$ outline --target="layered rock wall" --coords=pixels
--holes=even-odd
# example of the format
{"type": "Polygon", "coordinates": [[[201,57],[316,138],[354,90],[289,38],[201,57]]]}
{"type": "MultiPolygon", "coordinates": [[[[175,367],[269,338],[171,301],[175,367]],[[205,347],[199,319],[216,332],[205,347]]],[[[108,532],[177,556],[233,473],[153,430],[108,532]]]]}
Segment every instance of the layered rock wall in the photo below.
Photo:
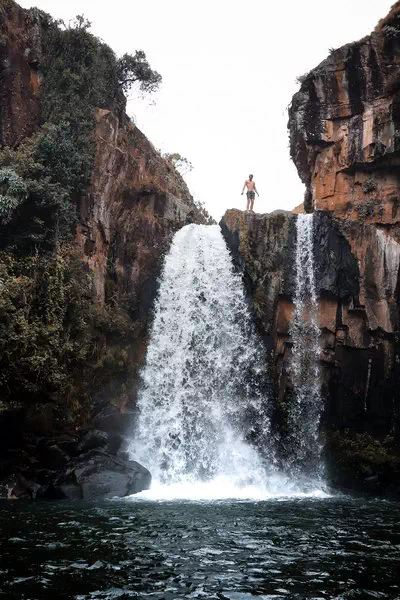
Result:
{"type": "Polygon", "coordinates": [[[289,111],[290,145],[292,158],[297,166],[300,177],[307,187],[306,200],[306,210],[328,210],[343,219],[362,219],[368,222],[391,224],[398,221],[400,176],[398,168],[400,163],[400,9],[397,2],[389,16],[382,21],[371,35],[331,52],[330,56],[317,67],[302,77],[301,89],[294,95],[289,111]]]}

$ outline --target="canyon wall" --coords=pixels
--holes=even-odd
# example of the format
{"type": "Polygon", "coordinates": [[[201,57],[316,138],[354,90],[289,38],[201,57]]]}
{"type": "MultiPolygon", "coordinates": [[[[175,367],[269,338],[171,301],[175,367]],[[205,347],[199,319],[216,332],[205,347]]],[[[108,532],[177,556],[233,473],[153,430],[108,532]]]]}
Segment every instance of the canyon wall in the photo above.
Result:
{"type": "Polygon", "coordinates": [[[398,3],[370,36],[333,51],[326,60],[301,78],[301,89],[294,95],[289,111],[291,154],[306,189],[304,204],[291,213],[278,211],[269,215],[255,215],[234,210],[227,211],[220,225],[238,266],[244,274],[260,330],[270,350],[268,365],[274,381],[276,400],[276,418],[279,428],[293,389],[290,368],[292,343],[289,328],[293,317],[295,225],[296,212],[314,212],[314,251],[319,308],[321,393],[325,404],[322,426],[330,481],[336,486],[376,492],[400,491],[399,333],[400,214],[398,214],[400,144],[399,102],[400,98],[400,3],[398,3]]]}

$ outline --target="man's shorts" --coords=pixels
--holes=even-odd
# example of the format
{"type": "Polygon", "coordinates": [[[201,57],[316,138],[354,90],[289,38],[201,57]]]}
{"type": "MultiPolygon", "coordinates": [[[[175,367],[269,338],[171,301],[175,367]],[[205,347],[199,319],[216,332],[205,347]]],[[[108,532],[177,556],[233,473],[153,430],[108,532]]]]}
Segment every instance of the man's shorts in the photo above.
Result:
{"type": "Polygon", "coordinates": [[[247,198],[250,200],[254,200],[255,198],[255,192],[253,191],[247,191],[247,198]]]}

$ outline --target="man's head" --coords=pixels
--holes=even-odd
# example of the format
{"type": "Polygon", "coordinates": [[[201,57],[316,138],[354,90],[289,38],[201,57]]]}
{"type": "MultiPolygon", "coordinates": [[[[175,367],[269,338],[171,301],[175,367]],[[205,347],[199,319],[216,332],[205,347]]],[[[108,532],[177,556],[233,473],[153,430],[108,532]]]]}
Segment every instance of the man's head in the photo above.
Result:
{"type": "Polygon", "coordinates": [[[250,182],[253,178],[253,174],[250,174],[249,177],[250,182]]]}

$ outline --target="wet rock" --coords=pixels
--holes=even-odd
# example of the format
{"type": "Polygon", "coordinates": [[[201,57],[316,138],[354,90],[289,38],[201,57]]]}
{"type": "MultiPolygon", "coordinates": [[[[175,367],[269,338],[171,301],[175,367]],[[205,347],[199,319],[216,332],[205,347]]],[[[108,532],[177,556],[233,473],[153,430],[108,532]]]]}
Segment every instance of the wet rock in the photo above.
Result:
{"type": "Polygon", "coordinates": [[[317,212],[314,216],[314,259],[317,267],[315,275],[316,285],[320,295],[327,294],[341,299],[350,298],[358,298],[360,291],[360,275],[358,263],[353,253],[350,245],[340,228],[330,217],[327,213],[317,212]]]}
{"type": "MultiPolygon", "coordinates": [[[[333,218],[329,213],[319,211],[314,214],[314,260],[321,348],[320,361],[321,391],[325,405],[323,424],[327,429],[366,432],[378,440],[384,439],[386,435],[400,435],[400,423],[395,402],[399,377],[399,348],[395,337],[399,335],[398,293],[400,277],[400,240],[395,224],[392,230],[377,230],[375,225],[350,220],[346,221],[333,218]]],[[[259,329],[270,351],[267,355],[267,367],[272,378],[276,403],[275,426],[278,431],[284,429],[280,408],[293,393],[291,370],[293,302],[295,267],[295,215],[285,215],[278,220],[274,215],[251,215],[230,209],[222,219],[221,227],[237,266],[242,271],[259,329]]],[[[360,489],[367,485],[362,476],[357,479],[360,489]]],[[[392,477],[395,478],[394,462],[390,462],[392,477]]],[[[390,479],[389,475],[380,489],[384,489],[390,479]]],[[[341,479],[336,475],[335,484],[341,479]]]]}
{"type": "Polygon", "coordinates": [[[63,435],[60,437],[58,437],[56,442],[59,448],[66,454],[70,456],[75,456],[78,452],[78,438],[68,435],[63,435]]]}
{"type": "Polygon", "coordinates": [[[111,456],[101,451],[92,450],[90,454],[80,458],[70,465],[68,471],[55,482],[49,493],[49,497],[62,497],[72,499],[90,499],[122,497],[149,489],[151,481],[151,475],[147,469],[135,461],[128,460],[122,456],[116,457],[111,456]]]}
{"type": "Polygon", "coordinates": [[[52,489],[49,495],[53,494],[55,499],[61,499],[78,500],[82,499],[82,490],[80,484],[69,483],[71,484],[62,484],[57,487],[53,488],[52,489]]]}
{"type": "Polygon", "coordinates": [[[116,454],[120,451],[122,447],[126,446],[127,442],[125,438],[122,435],[115,433],[109,435],[109,437],[107,445],[107,451],[111,454],[116,454]]]}
{"type": "Polygon", "coordinates": [[[11,500],[20,499],[35,499],[42,487],[37,483],[29,480],[19,473],[8,477],[0,482],[0,498],[11,500]]]}
{"type": "Polygon", "coordinates": [[[125,434],[132,430],[133,428],[136,416],[136,412],[132,410],[121,411],[108,407],[102,411],[93,418],[93,425],[96,429],[110,433],[114,433],[125,434]]]}
{"type": "Polygon", "coordinates": [[[54,444],[49,446],[45,446],[41,449],[40,456],[42,465],[50,469],[57,470],[61,469],[66,466],[69,460],[69,457],[58,445],[54,444]]]}
{"type": "Polygon", "coordinates": [[[263,329],[268,335],[272,335],[274,324],[274,314],[277,297],[290,297],[294,292],[294,274],[295,220],[295,215],[285,211],[279,211],[266,215],[254,214],[233,209],[226,212],[220,224],[222,232],[237,266],[243,275],[246,286],[251,296],[258,299],[254,304],[255,316],[263,329]]]}
{"type": "Polygon", "coordinates": [[[109,436],[106,432],[98,430],[91,430],[85,434],[80,442],[77,447],[77,451],[80,453],[86,452],[93,449],[102,447],[106,446],[109,440],[109,436]]]}

